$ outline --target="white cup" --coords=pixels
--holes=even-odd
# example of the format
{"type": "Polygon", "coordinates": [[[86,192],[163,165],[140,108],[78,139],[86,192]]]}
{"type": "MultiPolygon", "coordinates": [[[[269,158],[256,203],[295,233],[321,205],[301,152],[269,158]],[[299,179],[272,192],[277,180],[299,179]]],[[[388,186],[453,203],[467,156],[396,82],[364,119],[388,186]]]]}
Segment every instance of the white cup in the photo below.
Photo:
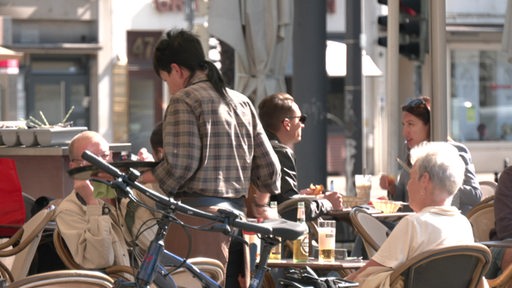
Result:
{"type": "Polygon", "coordinates": [[[366,202],[365,204],[369,202],[370,198],[370,194],[372,185],[372,175],[367,175],[359,174],[355,175],[355,185],[357,197],[366,202]]]}
{"type": "Polygon", "coordinates": [[[336,222],[332,220],[323,220],[319,219],[318,222],[318,257],[320,262],[334,262],[335,258],[335,248],[336,222]]]}

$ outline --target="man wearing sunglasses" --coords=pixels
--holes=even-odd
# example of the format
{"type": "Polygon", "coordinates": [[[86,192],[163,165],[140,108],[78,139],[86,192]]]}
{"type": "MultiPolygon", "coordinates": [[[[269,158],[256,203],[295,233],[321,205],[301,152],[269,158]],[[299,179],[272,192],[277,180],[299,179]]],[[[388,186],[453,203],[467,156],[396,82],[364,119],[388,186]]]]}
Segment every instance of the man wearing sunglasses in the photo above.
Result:
{"type": "MultiPolygon", "coordinates": [[[[259,105],[259,117],[273,148],[277,155],[281,165],[281,194],[271,195],[271,201],[275,201],[279,204],[298,194],[313,194],[314,189],[310,188],[299,190],[297,182],[296,160],[293,148],[295,144],[301,141],[302,137],[302,130],[305,126],[307,117],[303,114],[292,96],[286,93],[277,93],[264,98],[259,105]]],[[[342,199],[340,194],[336,192],[327,192],[316,199],[307,208],[307,221],[312,220],[333,209],[342,209],[342,199]]],[[[294,218],[297,214],[289,215],[294,218]]],[[[280,216],[287,218],[284,214],[280,216]]]]}

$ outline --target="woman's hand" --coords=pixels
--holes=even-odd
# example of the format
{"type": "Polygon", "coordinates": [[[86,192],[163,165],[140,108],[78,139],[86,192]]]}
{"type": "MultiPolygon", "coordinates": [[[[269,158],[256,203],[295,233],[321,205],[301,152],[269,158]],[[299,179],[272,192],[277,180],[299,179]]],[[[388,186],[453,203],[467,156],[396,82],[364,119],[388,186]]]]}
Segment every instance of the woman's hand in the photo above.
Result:
{"type": "Polygon", "coordinates": [[[393,195],[395,194],[396,188],[396,182],[395,177],[389,175],[383,174],[380,178],[380,183],[379,183],[381,188],[388,191],[388,195],[392,196],[393,195]]]}
{"type": "Polygon", "coordinates": [[[389,175],[383,174],[380,178],[380,187],[385,190],[389,190],[391,186],[396,186],[395,179],[395,178],[389,175]]]}

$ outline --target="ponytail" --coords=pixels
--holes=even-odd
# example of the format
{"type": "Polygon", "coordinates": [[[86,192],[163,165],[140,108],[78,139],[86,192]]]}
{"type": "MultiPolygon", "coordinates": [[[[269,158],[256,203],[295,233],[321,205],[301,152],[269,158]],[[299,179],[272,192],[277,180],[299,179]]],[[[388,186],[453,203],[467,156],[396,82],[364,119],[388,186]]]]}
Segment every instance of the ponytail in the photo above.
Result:
{"type": "Polygon", "coordinates": [[[217,93],[227,102],[231,102],[226,89],[226,85],[224,80],[220,72],[216,66],[210,61],[206,60],[204,60],[200,62],[199,67],[202,69],[206,69],[208,79],[214,88],[217,93]]]}

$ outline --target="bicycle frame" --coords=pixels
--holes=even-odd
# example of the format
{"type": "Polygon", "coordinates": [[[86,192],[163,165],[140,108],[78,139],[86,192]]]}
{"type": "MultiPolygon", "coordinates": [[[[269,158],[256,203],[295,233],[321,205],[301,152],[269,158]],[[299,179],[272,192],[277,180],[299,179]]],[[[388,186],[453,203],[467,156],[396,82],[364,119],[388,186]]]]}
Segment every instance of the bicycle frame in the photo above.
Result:
{"type": "Polygon", "coordinates": [[[163,214],[158,223],[158,228],[155,236],[151,242],[135,277],[135,283],[124,280],[116,280],[114,287],[122,288],[127,287],[146,288],[152,283],[161,288],[165,287],[175,288],[176,284],[166,268],[171,267],[183,267],[195,276],[205,287],[214,288],[221,286],[184,259],[164,249],[163,242],[169,223],[175,221],[173,215],[178,212],[215,221],[223,225],[212,225],[209,231],[220,232],[227,234],[231,231],[229,227],[233,227],[257,233],[261,235],[262,244],[260,250],[260,259],[251,278],[249,288],[257,288],[261,287],[265,273],[270,268],[266,266],[270,255],[271,249],[280,242],[277,237],[284,239],[295,239],[307,231],[303,227],[295,222],[283,220],[257,224],[240,220],[240,214],[220,208],[218,214],[212,214],[187,206],[153,191],[136,182],[140,173],[132,168],[128,174],[122,173],[99,157],[86,150],[82,155],[83,159],[113,176],[115,180],[107,183],[122,193],[121,197],[127,197],[144,207],[149,208],[136,198],[131,190],[131,186],[156,202],[156,210],[163,214]]]}
{"type": "Polygon", "coordinates": [[[177,286],[173,279],[169,269],[173,267],[176,268],[184,268],[198,279],[202,283],[203,287],[214,288],[220,288],[221,286],[207,275],[203,273],[184,259],[164,249],[163,241],[167,231],[168,225],[172,222],[172,218],[169,213],[162,213],[162,217],[158,220],[158,228],[154,238],[152,240],[136,274],[135,282],[131,282],[121,279],[117,279],[114,286],[115,288],[132,287],[142,288],[143,287],[150,287],[151,282],[160,288],[176,288],[177,286]]]}

